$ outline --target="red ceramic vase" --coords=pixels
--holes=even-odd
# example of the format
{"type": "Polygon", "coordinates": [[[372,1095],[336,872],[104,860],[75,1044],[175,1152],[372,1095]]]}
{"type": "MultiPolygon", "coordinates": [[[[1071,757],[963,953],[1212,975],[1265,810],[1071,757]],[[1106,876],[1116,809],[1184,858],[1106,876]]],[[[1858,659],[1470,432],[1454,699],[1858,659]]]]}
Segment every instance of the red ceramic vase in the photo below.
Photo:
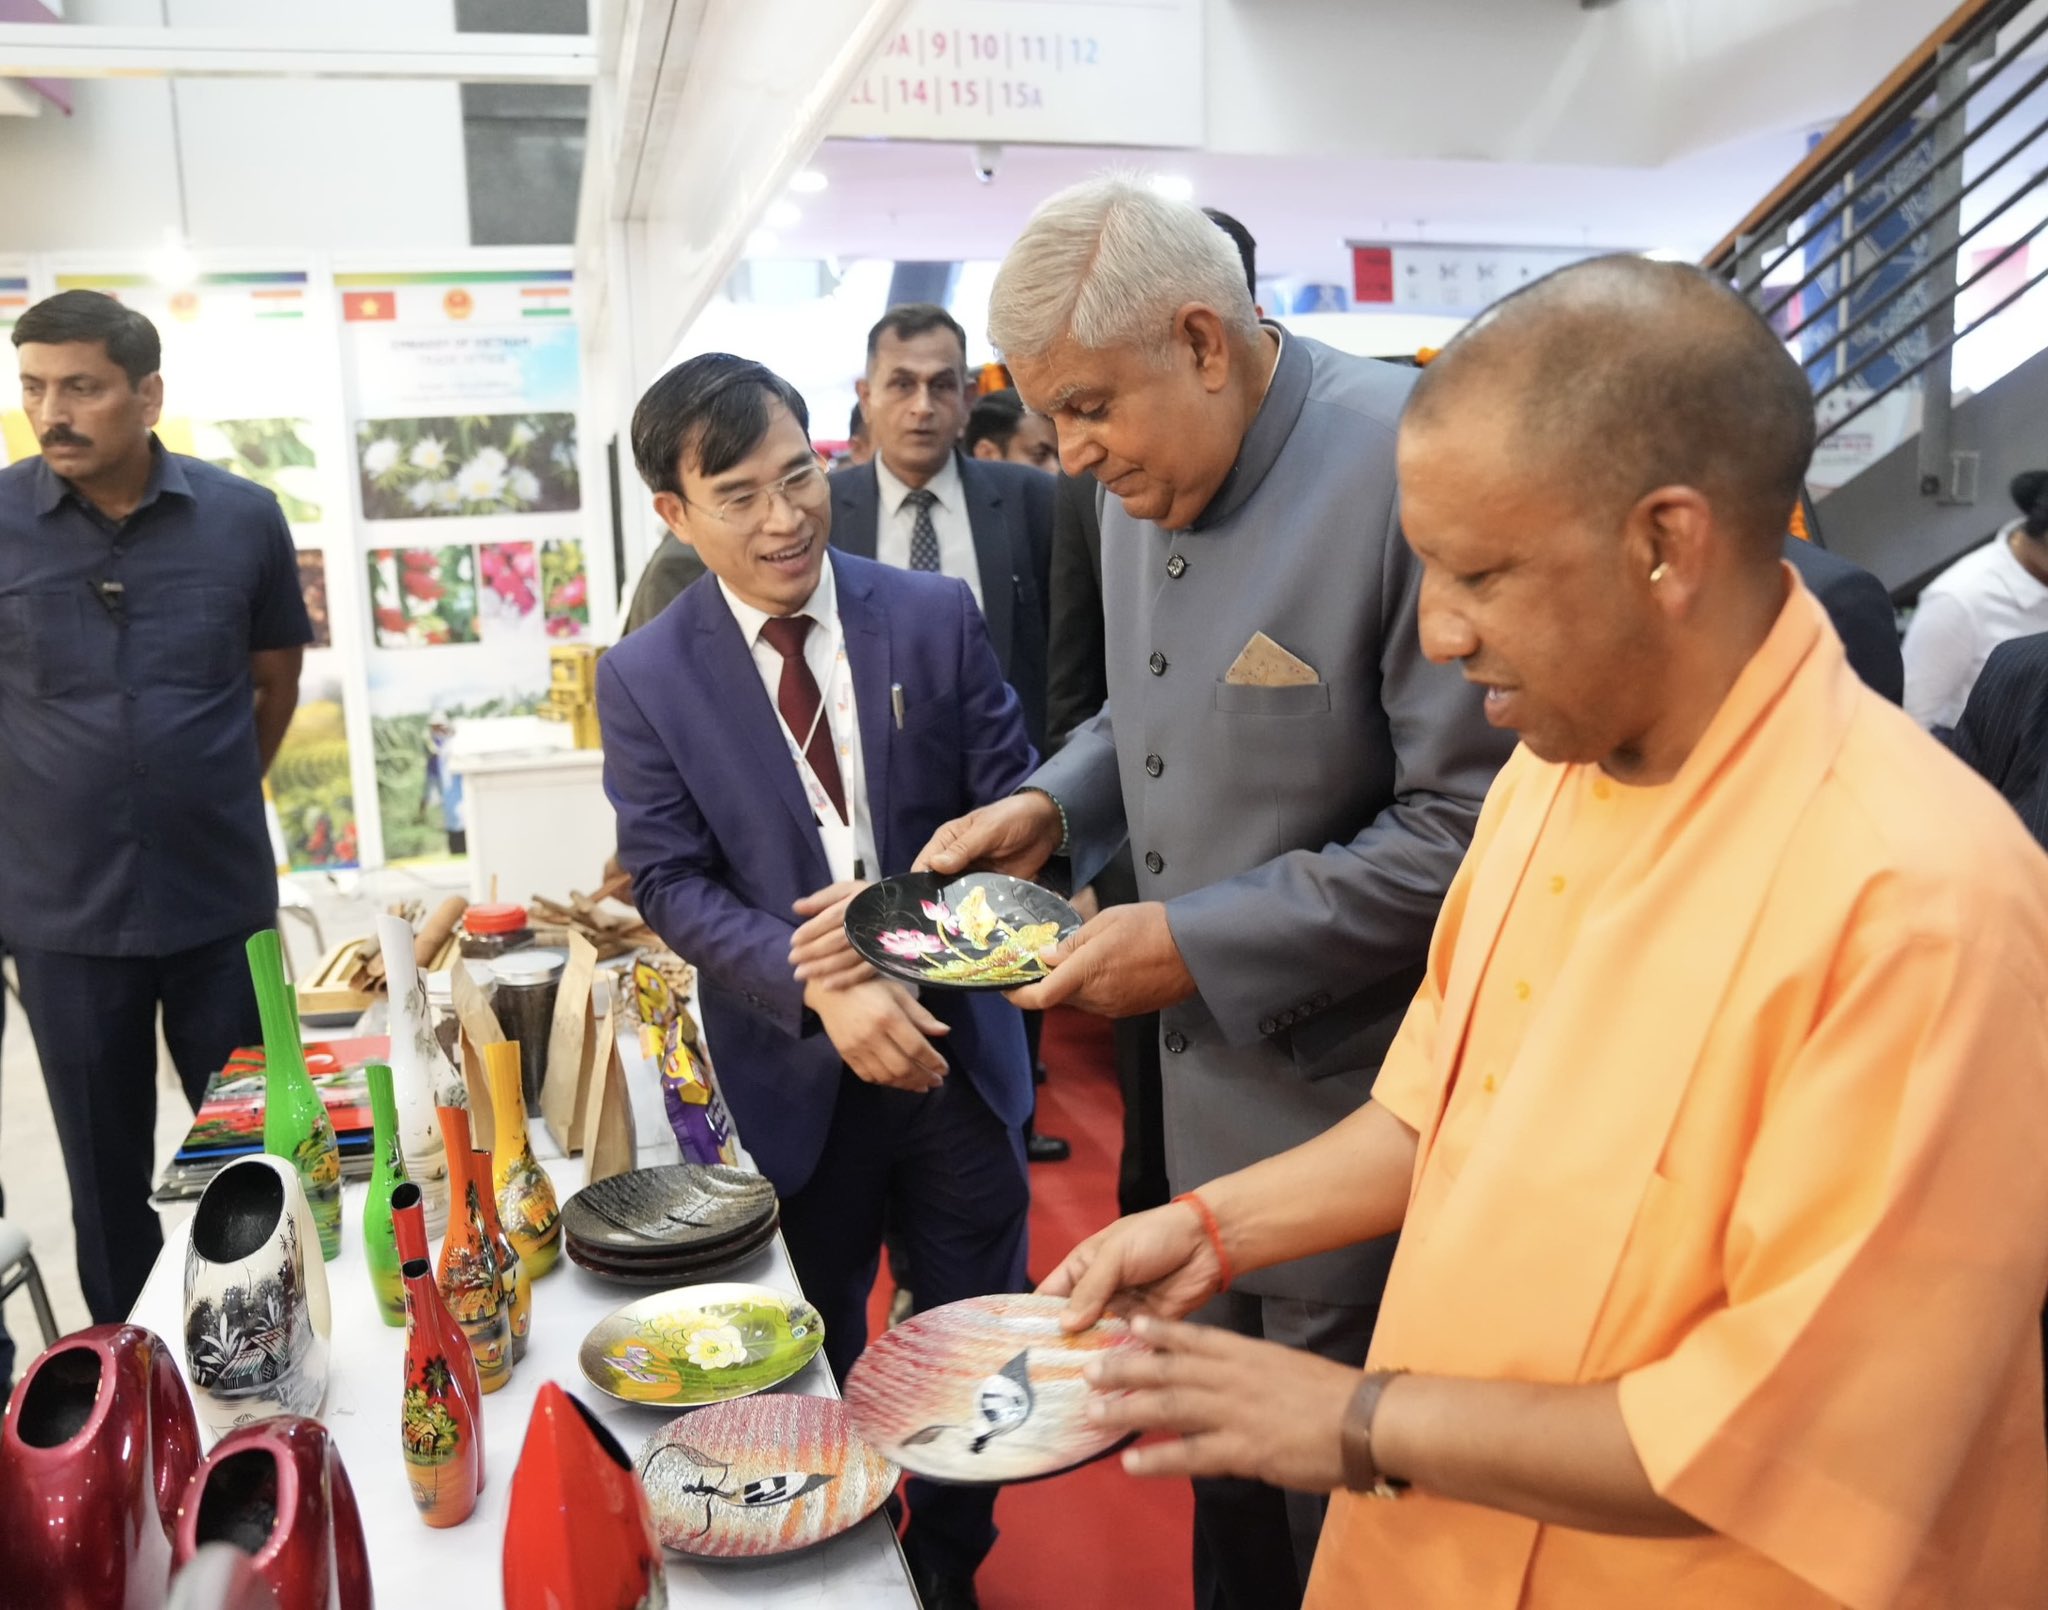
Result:
{"type": "Polygon", "coordinates": [[[488,1175],[478,1180],[471,1165],[472,1144],[466,1109],[436,1107],[445,1140],[451,1183],[451,1213],[439,1260],[437,1278],[443,1300],[467,1336],[484,1394],[496,1391],[509,1379],[511,1371],[511,1317],[503,1287],[503,1275],[489,1238],[480,1197],[492,1189],[488,1175]]]}
{"type": "Polygon", "coordinates": [[[174,1559],[181,1571],[207,1543],[227,1542],[247,1553],[278,1600],[292,1610],[373,1610],[374,1601],[366,1546],[352,1487],[328,1431],[317,1421],[297,1416],[279,1416],[231,1431],[218,1442],[191,1482],[178,1511],[174,1559]]]}
{"type": "MultiPolygon", "coordinates": [[[[429,1283],[436,1301],[428,1306],[421,1298],[409,1312],[409,1327],[415,1311],[435,1328],[440,1356],[446,1359],[457,1390],[468,1407],[465,1423],[469,1428],[475,1452],[475,1489],[480,1494],[485,1484],[485,1450],[481,1387],[474,1358],[462,1329],[447,1308],[432,1277],[422,1189],[414,1181],[393,1191],[393,1219],[401,1265],[418,1261],[429,1263],[429,1283]]],[[[409,1358],[412,1338],[408,1332],[409,1358]]]]}
{"type": "Polygon", "coordinates": [[[551,1380],[541,1388],[513,1480],[503,1553],[503,1590],[505,1610],[659,1610],[667,1603],[665,1570],[647,1499],[624,1449],[587,1409],[551,1380]]]}
{"type": "Polygon", "coordinates": [[[58,1341],[31,1365],[12,1394],[0,1444],[0,1600],[41,1610],[154,1610],[163,1603],[172,1560],[171,1536],[180,1498],[199,1463],[199,1431],[190,1398],[168,1345],[148,1329],[126,1324],[95,1326],[58,1341]]]}

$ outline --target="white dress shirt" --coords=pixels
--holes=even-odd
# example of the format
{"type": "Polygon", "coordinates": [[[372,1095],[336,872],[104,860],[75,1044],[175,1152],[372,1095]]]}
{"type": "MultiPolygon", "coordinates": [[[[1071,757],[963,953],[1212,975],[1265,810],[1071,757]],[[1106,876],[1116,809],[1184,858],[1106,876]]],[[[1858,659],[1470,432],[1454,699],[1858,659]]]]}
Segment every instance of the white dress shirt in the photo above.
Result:
{"type": "Polygon", "coordinates": [[[2010,639],[2048,630],[2048,588],[2020,563],[2009,542],[2020,521],[2002,528],[1995,540],[1957,560],[1923,590],[1903,642],[1905,710],[1924,727],[1954,727],[1992,649],[2010,639]]]}
{"type": "MultiPolygon", "coordinates": [[[[930,511],[938,541],[941,573],[966,582],[979,609],[983,604],[980,573],[962,479],[956,457],[950,454],[941,469],[924,487],[938,499],[930,511]]],[[[876,559],[898,568],[909,568],[911,537],[917,512],[904,503],[912,489],[894,474],[878,452],[873,461],[878,479],[879,499],[876,559]]]]}
{"type": "Polygon", "coordinates": [[[855,695],[836,598],[835,572],[828,557],[813,595],[794,614],[809,617],[814,624],[805,639],[804,656],[822,695],[821,721],[829,724],[851,822],[843,823],[802,755],[803,734],[791,734],[777,707],[784,658],[762,633],[769,615],[739,599],[720,577],[717,581],[746,641],[808,798],[812,803],[821,842],[833,881],[882,876],[865,780],[855,695]]]}

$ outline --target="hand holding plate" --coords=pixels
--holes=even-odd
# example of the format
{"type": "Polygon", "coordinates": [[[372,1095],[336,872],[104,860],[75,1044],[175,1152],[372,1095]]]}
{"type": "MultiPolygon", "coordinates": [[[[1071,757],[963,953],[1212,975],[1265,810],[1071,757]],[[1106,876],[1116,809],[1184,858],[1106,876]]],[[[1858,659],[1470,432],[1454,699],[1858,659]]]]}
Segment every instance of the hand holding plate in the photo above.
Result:
{"type": "Polygon", "coordinates": [[[1070,1333],[1087,1329],[1108,1313],[1120,1316],[1143,1314],[1177,1320],[1203,1304],[1220,1289],[1222,1269],[1199,1212],[1187,1202],[1177,1202],[1118,1220],[1078,1245],[1038,1288],[1039,1294],[1068,1298],[1060,1323],[1070,1333]]]}
{"type": "Polygon", "coordinates": [[[1088,1420],[1108,1432],[1177,1432],[1180,1438],[1129,1449],[1121,1458],[1127,1473],[1148,1476],[1241,1476],[1304,1492],[1329,1493],[1345,1483],[1341,1426],[1361,1376],[1356,1369],[1304,1352],[1211,1327],[1139,1318],[1132,1328],[1151,1351],[1131,1350],[1090,1360],[1084,1374],[1099,1395],[1089,1402],[1088,1420]]]}
{"type": "Polygon", "coordinates": [[[1059,847],[1063,827],[1058,807],[1046,793],[1026,790],[980,808],[941,826],[913,863],[913,871],[930,871],[948,878],[978,867],[1025,879],[1033,877],[1059,847]]]}
{"type": "Polygon", "coordinates": [[[1195,995],[1196,985],[1175,942],[1162,902],[1145,902],[1107,908],[1046,954],[1049,975],[1043,983],[1008,992],[1006,998],[1027,1011],[1066,1005],[1116,1019],[1154,1012],[1195,995]]]}

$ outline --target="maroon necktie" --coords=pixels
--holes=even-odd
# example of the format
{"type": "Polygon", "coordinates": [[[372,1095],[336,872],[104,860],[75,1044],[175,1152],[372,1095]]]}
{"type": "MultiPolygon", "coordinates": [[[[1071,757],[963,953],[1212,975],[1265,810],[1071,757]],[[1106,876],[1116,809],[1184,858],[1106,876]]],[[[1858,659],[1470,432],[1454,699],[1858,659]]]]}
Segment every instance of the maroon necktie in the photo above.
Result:
{"type": "Polygon", "coordinates": [[[813,623],[808,616],[769,618],[761,627],[762,635],[784,660],[776,697],[781,718],[798,742],[805,743],[804,756],[844,823],[850,820],[837,756],[829,724],[821,718],[821,693],[803,652],[806,637],[813,623]]]}

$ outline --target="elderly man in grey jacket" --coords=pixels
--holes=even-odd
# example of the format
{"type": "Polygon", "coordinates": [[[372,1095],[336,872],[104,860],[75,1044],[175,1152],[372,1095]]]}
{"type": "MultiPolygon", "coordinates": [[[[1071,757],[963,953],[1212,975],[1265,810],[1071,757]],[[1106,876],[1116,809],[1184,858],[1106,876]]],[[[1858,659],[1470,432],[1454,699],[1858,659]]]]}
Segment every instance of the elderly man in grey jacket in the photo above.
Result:
{"type": "MultiPolygon", "coordinates": [[[[1419,570],[1398,529],[1394,432],[1413,371],[1349,356],[1259,322],[1231,242],[1195,208],[1160,198],[1140,181],[1111,178],[1080,185],[1045,203],[1004,261],[990,306],[990,331],[1029,406],[1056,421],[1064,467],[1101,483],[1108,702],[1017,794],[941,828],[920,860],[939,873],[981,865],[1028,877],[1059,853],[1085,878],[1128,834],[1138,868],[1140,903],[1106,909],[1057,950],[1049,980],[1012,997],[1029,1008],[1068,1004],[1112,1017],[1160,1011],[1168,1168],[1178,1192],[1307,1140],[1361,1106],[1420,975],[1436,914],[1510,738],[1487,727],[1478,691],[1422,656],[1415,619],[1419,570]]],[[[1320,1501],[1244,1482],[1197,1482],[1196,1601],[1261,1610],[1299,1603],[1321,1518],[1320,1501]]],[[[1357,1364],[1364,1357],[1392,1246],[1318,1256],[1246,1278],[1199,1317],[1357,1364]]]]}

